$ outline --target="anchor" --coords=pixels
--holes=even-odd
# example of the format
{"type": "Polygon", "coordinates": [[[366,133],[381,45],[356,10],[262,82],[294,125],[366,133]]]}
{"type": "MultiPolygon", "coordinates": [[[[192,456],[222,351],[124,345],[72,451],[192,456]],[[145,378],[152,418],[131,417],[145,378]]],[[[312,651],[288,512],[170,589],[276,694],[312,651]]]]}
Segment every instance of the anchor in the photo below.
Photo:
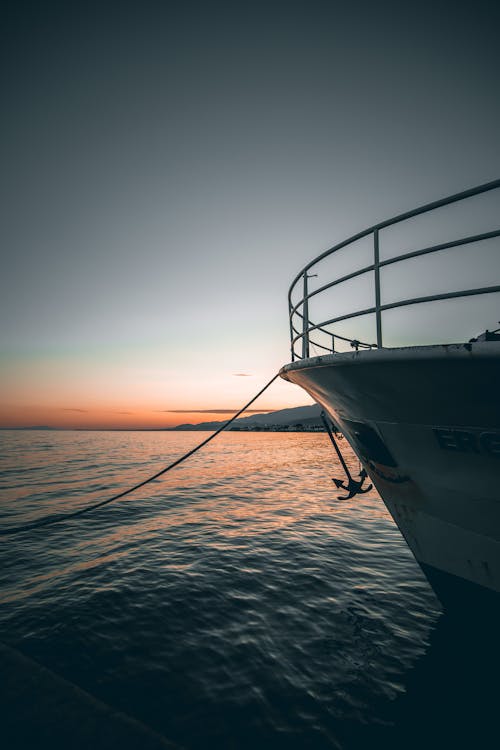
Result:
{"type": "Polygon", "coordinates": [[[361,469],[359,476],[359,480],[354,479],[351,474],[344,459],[336,442],[329,423],[328,423],[324,410],[320,415],[324,425],[347,477],[347,483],[339,479],[331,478],[337,488],[341,488],[348,491],[348,495],[344,496],[337,496],[337,499],[349,499],[358,494],[364,494],[373,488],[371,483],[363,489],[363,484],[367,476],[365,469],[361,469]]]}

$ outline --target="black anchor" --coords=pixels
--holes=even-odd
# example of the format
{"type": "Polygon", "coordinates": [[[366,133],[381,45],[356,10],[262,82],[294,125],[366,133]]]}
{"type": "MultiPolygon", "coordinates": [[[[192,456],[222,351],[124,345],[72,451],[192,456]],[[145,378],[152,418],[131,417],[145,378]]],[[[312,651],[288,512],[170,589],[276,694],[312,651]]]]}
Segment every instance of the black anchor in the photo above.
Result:
{"type": "Polygon", "coordinates": [[[347,483],[339,479],[331,478],[337,488],[341,488],[348,491],[348,496],[337,496],[337,499],[349,499],[358,494],[363,494],[372,489],[372,483],[363,488],[363,484],[367,476],[365,469],[361,469],[359,476],[359,481],[353,478],[340,451],[328,422],[324,410],[320,415],[326,429],[347,477],[347,483]]]}

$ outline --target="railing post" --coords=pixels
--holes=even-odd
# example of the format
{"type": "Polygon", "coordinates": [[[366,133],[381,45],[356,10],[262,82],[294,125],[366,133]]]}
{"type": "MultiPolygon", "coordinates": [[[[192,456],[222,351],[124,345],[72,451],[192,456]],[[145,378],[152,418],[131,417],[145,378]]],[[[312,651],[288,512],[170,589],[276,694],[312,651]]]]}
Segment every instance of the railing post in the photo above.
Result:
{"type": "Polygon", "coordinates": [[[308,274],[306,269],[303,276],[303,325],[302,348],[302,358],[304,359],[309,357],[309,335],[308,331],[309,325],[308,300],[308,274]]]}
{"type": "Polygon", "coordinates": [[[379,229],[374,229],[374,271],[375,289],[376,325],[377,347],[381,349],[383,345],[382,340],[382,323],[380,305],[381,307],[380,278],[379,240],[379,229]]]}
{"type": "Polygon", "coordinates": [[[291,358],[291,362],[295,361],[294,339],[293,318],[292,313],[291,315],[292,305],[290,301],[289,306],[290,331],[291,358]]]}

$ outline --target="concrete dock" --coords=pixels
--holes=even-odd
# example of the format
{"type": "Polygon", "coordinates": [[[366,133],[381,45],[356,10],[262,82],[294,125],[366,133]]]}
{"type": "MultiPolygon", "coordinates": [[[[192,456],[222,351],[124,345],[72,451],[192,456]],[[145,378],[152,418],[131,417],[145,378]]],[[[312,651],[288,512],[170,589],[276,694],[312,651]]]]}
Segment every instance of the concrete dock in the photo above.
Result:
{"type": "Polygon", "coordinates": [[[22,750],[32,747],[71,750],[115,750],[183,750],[140,722],[106,705],[75,685],[55,674],[48,669],[10,647],[0,643],[0,743],[7,750],[22,750]]]}

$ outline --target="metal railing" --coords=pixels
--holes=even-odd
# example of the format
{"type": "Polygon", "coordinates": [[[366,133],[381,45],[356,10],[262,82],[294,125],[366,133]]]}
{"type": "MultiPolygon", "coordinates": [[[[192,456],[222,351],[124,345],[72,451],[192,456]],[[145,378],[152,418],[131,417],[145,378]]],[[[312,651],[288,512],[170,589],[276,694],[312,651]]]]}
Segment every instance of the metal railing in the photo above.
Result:
{"type": "Polygon", "coordinates": [[[353,348],[383,348],[383,313],[388,310],[427,302],[500,292],[500,285],[496,285],[448,292],[440,294],[425,295],[389,302],[384,304],[381,299],[381,272],[385,267],[418,257],[500,236],[500,229],[472,235],[410,251],[384,260],[380,260],[380,232],[384,229],[421,215],[480,194],[495,190],[500,188],[500,180],[496,180],[477,187],[425,205],[382,222],[354,235],[321,254],[306,265],[294,279],[288,293],[290,324],[291,350],[292,361],[309,357],[310,346],[313,345],[325,352],[334,353],[337,348],[337,341],[348,342],[353,348]],[[311,299],[341,284],[368,273],[373,273],[375,305],[335,316],[314,324],[309,317],[309,303],[311,299]],[[373,245],[373,262],[358,269],[334,279],[309,292],[307,280],[316,275],[309,271],[326,258],[358,241],[371,235],[373,245]],[[337,334],[330,326],[365,315],[375,315],[376,342],[370,343],[348,336],[337,334]],[[302,284],[302,297],[295,304],[291,298],[298,288],[302,284]],[[323,342],[327,336],[330,343],[326,345],[310,335],[316,333],[323,334],[323,342]],[[301,342],[301,354],[296,353],[296,344],[301,342]]]}

